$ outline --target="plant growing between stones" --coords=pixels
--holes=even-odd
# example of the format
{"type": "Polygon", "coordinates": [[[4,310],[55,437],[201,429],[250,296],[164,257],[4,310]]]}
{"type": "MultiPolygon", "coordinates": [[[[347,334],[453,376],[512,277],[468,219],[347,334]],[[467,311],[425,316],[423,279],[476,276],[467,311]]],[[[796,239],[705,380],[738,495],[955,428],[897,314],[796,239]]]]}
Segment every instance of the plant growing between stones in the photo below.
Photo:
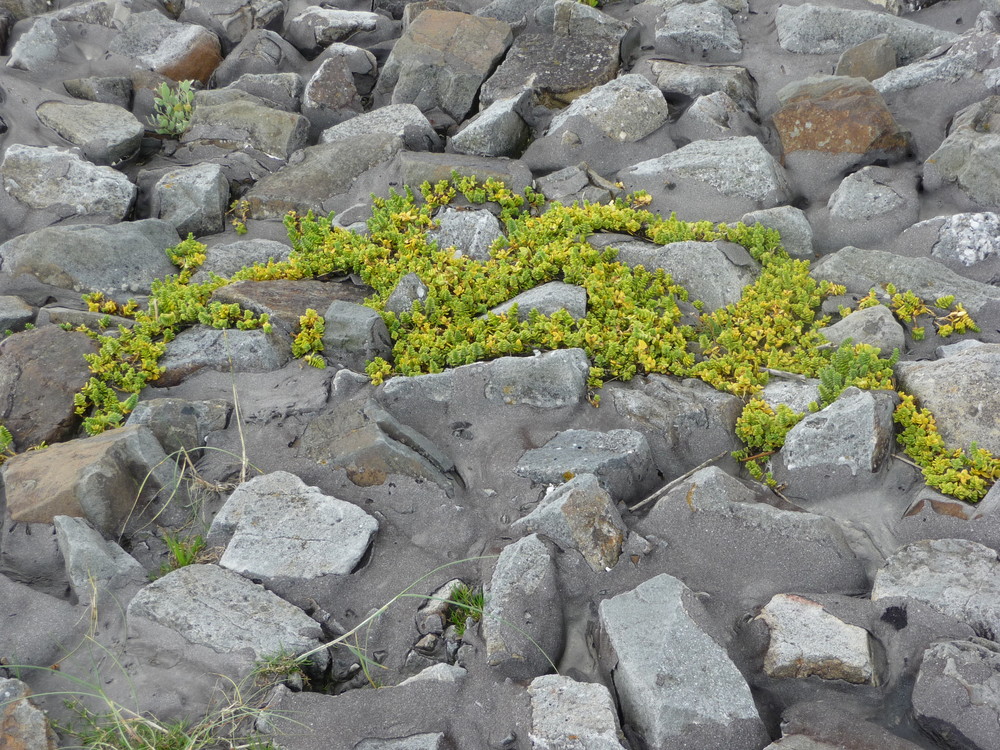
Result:
{"type": "Polygon", "coordinates": [[[308,308],[299,319],[300,329],[293,340],[291,349],[293,357],[300,358],[306,364],[320,369],[325,368],[326,364],[322,354],[323,348],[323,335],[325,331],[325,325],[324,318],[314,309],[308,308]]]}
{"type": "Polygon", "coordinates": [[[202,561],[202,556],[206,549],[206,543],[202,535],[195,535],[187,538],[165,531],[163,535],[163,540],[167,547],[169,560],[161,565],[158,576],[151,577],[161,577],[174,570],[202,561]]]}
{"type": "Polygon", "coordinates": [[[178,137],[185,132],[189,125],[193,110],[194,91],[193,86],[194,80],[185,80],[178,83],[176,88],[172,88],[164,81],[156,90],[154,98],[154,114],[148,119],[148,123],[154,127],[156,133],[173,137],[178,137]]]}
{"type": "Polygon", "coordinates": [[[463,583],[453,590],[449,603],[448,622],[455,627],[455,633],[460,638],[464,635],[469,618],[478,623],[483,615],[485,603],[485,597],[481,587],[473,587],[463,583]]]}

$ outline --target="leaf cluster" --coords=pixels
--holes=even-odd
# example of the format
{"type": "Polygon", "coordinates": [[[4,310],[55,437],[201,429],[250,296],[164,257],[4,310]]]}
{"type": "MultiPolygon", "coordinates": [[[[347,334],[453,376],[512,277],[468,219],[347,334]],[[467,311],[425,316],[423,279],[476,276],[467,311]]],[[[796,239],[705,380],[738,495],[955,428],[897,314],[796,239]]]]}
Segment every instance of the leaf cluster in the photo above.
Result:
{"type": "Polygon", "coordinates": [[[880,358],[881,350],[865,343],[854,345],[849,337],[843,341],[834,354],[829,364],[819,371],[819,388],[820,401],[811,405],[811,410],[816,411],[833,403],[845,389],[852,386],[865,390],[894,389],[893,368],[899,359],[900,353],[898,348],[894,349],[892,355],[887,359],[880,358]]]}
{"type": "Polygon", "coordinates": [[[154,114],[148,118],[148,123],[153,126],[158,134],[174,137],[178,137],[187,130],[193,111],[193,103],[194,97],[193,80],[185,80],[178,83],[176,88],[172,88],[165,82],[161,83],[154,96],[154,114]]]}
{"type": "Polygon", "coordinates": [[[308,308],[299,319],[299,331],[294,338],[291,349],[293,356],[301,359],[310,366],[322,369],[327,365],[322,355],[323,347],[323,337],[325,330],[325,320],[315,309],[308,308]]]}
{"type": "Polygon", "coordinates": [[[737,421],[735,429],[737,437],[746,444],[745,448],[733,453],[733,457],[744,463],[751,475],[755,478],[773,485],[773,479],[765,469],[768,458],[779,450],[784,444],[787,434],[806,414],[795,411],[785,404],[779,404],[776,410],[761,398],[754,398],[749,401],[737,421]]]}

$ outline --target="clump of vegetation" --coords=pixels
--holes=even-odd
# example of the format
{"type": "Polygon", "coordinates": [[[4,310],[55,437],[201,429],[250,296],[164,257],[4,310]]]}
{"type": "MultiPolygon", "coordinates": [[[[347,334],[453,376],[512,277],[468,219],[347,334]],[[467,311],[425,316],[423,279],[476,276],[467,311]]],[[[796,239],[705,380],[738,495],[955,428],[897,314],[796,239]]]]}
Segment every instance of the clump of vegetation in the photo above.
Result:
{"type": "Polygon", "coordinates": [[[194,564],[199,561],[206,549],[206,542],[200,534],[187,538],[164,531],[163,540],[167,547],[169,557],[168,561],[162,564],[157,577],[161,577],[174,570],[194,564]]]}
{"type": "Polygon", "coordinates": [[[156,133],[173,137],[178,137],[186,131],[189,125],[193,111],[193,103],[194,97],[193,80],[185,80],[178,83],[175,89],[164,82],[157,88],[154,98],[154,114],[148,119],[148,123],[155,128],[156,133]]]}
{"type": "Polygon", "coordinates": [[[900,356],[898,348],[894,350],[889,359],[880,359],[881,350],[866,344],[853,345],[852,339],[845,339],[833,355],[830,363],[819,371],[819,388],[820,402],[809,405],[812,411],[816,411],[833,403],[845,389],[852,386],[865,390],[894,389],[893,368],[900,356]]]}
{"type": "Polygon", "coordinates": [[[785,404],[779,404],[776,409],[762,399],[754,398],[746,406],[736,423],[736,435],[747,447],[733,453],[733,457],[744,463],[751,476],[773,487],[775,483],[772,474],[765,469],[769,457],[783,447],[787,434],[806,414],[795,411],[785,404]]]}
{"type": "MultiPolygon", "coordinates": [[[[954,295],[948,295],[938,298],[931,307],[911,290],[900,292],[892,283],[887,283],[884,288],[889,307],[897,319],[904,324],[909,324],[909,330],[915,340],[922,340],[925,335],[925,327],[914,325],[921,316],[929,316],[938,336],[944,338],[957,333],[976,332],[980,330],[972,318],[960,303],[955,303],[954,295]]],[[[878,290],[872,288],[869,293],[858,302],[858,309],[866,309],[883,303],[878,290]]],[[[847,315],[852,311],[848,308],[841,308],[841,315],[847,315]]]]}
{"type": "Polygon", "coordinates": [[[312,666],[312,660],[307,657],[303,657],[283,649],[278,652],[261,659],[256,663],[252,672],[255,677],[266,683],[293,681],[308,684],[308,679],[305,670],[312,666]]]}
{"type": "Polygon", "coordinates": [[[320,369],[325,368],[326,363],[322,354],[323,348],[323,337],[325,330],[325,320],[315,309],[308,308],[299,319],[300,329],[293,340],[291,350],[294,357],[302,359],[304,363],[320,369]]]}
{"type": "Polygon", "coordinates": [[[469,618],[478,623],[484,614],[485,598],[482,588],[461,584],[452,591],[448,611],[448,624],[455,626],[455,634],[460,638],[464,635],[469,618]]]}

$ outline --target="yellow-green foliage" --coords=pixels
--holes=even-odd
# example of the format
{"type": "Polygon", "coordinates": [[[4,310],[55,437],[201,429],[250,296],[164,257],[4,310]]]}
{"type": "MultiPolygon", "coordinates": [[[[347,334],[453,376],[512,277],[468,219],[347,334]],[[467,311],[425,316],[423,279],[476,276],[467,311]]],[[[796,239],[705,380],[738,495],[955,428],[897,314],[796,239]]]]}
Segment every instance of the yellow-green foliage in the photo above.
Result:
{"type": "Polygon", "coordinates": [[[323,335],[325,331],[325,320],[315,309],[308,308],[299,319],[300,330],[293,340],[291,350],[293,356],[301,359],[307,364],[321,369],[325,367],[325,361],[322,355],[323,347],[323,335]]]}
{"type": "MultiPolygon", "coordinates": [[[[955,333],[977,332],[980,330],[972,318],[960,303],[956,305],[954,295],[947,295],[939,298],[934,302],[934,307],[947,314],[939,315],[910,289],[900,293],[893,284],[889,283],[884,287],[889,299],[889,306],[898,320],[902,323],[915,324],[920,316],[930,316],[938,336],[945,338],[955,333]]],[[[867,296],[858,301],[858,309],[865,309],[882,304],[877,290],[872,288],[867,296]]],[[[915,340],[923,339],[925,330],[923,326],[910,325],[910,332],[915,340]]],[[[852,311],[848,308],[841,308],[841,315],[847,315],[852,311]]]]}
{"type": "Polygon", "coordinates": [[[894,389],[893,368],[899,358],[899,350],[895,348],[889,359],[880,358],[880,349],[863,343],[854,345],[851,339],[845,339],[838,348],[829,364],[819,371],[819,387],[820,403],[810,405],[813,411],[832,404],[846,388],[854,386],[864,390],[887,389],[894,389]]]}
{"type": "Polygon", "coordinates": [[[747,447],[739,451],[733,452],[733,456],[744,463],[751,475],[760,480],[766,480],[770,485],[773,481],[769,473],[765,473],[764,466],[769,456],[777,452],[784,444],[787,433],[806,415],[795,411],[785,404],[781,404],[775,409],[762,399],[756,398],[749,401],[736,423],[736,435],[747,447]]]}

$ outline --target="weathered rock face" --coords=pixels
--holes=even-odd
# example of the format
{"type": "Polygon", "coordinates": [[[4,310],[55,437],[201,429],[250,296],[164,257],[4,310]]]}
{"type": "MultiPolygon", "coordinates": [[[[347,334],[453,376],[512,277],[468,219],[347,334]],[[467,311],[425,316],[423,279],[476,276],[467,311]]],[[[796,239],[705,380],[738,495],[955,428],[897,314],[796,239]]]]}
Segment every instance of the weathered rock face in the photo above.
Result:
{"type": "Polygon", "coordinates": [[[738,31],[729,11],[714,0],[705,0],[698,3],[679,3],[670,8],[656,21],[655,46],[657,51],[666,55],[683,59],[701,59],[713,62],[730,62],[738,60],[742,54],[742,44],[738,31]]]}
{"type": "Polygon", "coordinates": [[[590,750],[619,750],[622,746],[618,739],[617,716],[613,700],[606,687],[598,683],[582,683],[560,675],[547,675],[533,679],[528,689],[532,704],[532,725],[530,737],[533,745],[539,748],[563,746],[567,739],[579,743],[590,750]]]}
{"type": "Polygon", "coordinates": [[[996,126],[1000,126],[1000,97],[992,96],[955,114],[947,137],[937,150],[927,158],[924,168],[924,181],[932,189],[944,183],[955,183],[977,206],[994,207],[1000,204],[1000,180],[992,166],[1000,153],[1000,139],[994,134],[996,126]]]}
{"type": "Polygon", "coordinates": [[[195,79],[205,84],[222,60],[221,45],[218,36],[202,26],[176,22],[155,11],[132,13],[121,33],[113,40],[110,47],[111,51],[134,60],[142,66],[175,80],[195,79]]]}
{"type": "Polygon", "coordinates": [[[0,725],[4,733],[4,747],[13,750],[54,750],[57,746],[57,738],[44,713],[30,699],[32,692],[26,684],[17,679],[0,679],[0,725]]]}
{"type": "Polygon", "coordinates": [[[36,110],[36,115],[41,123],[50,128],[66,140],[82,149],[85,157],[96,164],[114,164],[134,156],[138,150],[144,127],[129,111],[119,106],[94,102],[83,104],[71,104],[55,101],[42,103],[36,110]]]}
{"type": "Polygon", "coordinates": [[[251,148],[271,157],[286,160],[296,151],[306,145],[309,125],[308,120],[300,114],[280,110],[267,106],[259,98],[248,96],[214,104],[205,103],[196,107],[188,128],[181,139],[183,144],[198,145],[208,145],[228,150],[251,148]]]}

